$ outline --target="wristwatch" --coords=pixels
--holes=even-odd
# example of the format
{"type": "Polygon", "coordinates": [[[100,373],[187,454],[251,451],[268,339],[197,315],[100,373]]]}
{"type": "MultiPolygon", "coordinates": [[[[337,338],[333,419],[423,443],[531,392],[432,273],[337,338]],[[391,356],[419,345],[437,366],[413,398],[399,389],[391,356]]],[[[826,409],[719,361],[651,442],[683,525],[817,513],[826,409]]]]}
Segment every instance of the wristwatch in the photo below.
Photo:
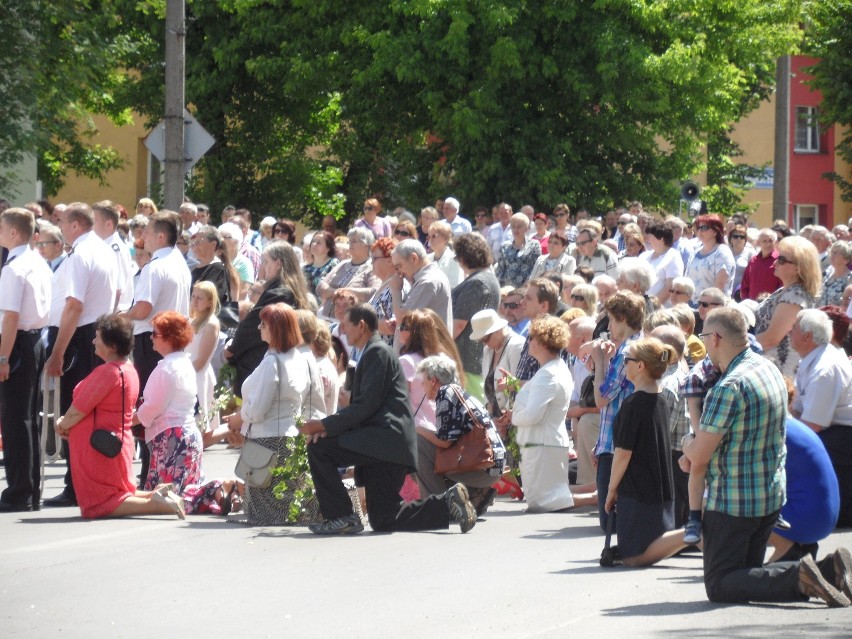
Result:
{"type": "Polygon", "coordinates": [[[8,364],[9,362],[9,357],[5,356],[0,356],[0,365],[8,364]]]}

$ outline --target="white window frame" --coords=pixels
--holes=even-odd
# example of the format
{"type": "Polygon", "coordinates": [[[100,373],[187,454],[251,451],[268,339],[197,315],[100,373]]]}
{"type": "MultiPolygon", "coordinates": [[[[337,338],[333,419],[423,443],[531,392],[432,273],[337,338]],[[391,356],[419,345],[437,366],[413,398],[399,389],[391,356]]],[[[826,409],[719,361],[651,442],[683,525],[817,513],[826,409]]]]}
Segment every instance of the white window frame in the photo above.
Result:
{"type": "Polygon", "coordinates": [[[795,152],[800,153],[820,153],[820,134],[818,122],[818,107],[814,106],[797,106],[795,109],[795,131],[794,136],[795,152]]]}
{"type": "Polygon", "coordinates": [[[807,225],[815,225],[819,224],[819,205],[813,204],[796,204],[794,207],[794,220],[795,228],[797,232],[807,225]]]}

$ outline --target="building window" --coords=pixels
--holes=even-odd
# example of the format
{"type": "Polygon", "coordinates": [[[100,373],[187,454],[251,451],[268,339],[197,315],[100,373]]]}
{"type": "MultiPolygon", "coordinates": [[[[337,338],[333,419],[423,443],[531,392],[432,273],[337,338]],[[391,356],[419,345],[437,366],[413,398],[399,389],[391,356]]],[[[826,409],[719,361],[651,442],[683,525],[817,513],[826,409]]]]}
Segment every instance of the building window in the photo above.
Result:
{"type": "Polygon", "coordinates": [[[796,111],[795,134],[795,152],[816,153],[820,152],[818,117],[818,111],[817,107],[811,106],[797,106],[796,111]]]}
{"type": "Polygon", "coordinates": [[[818,205],[808,204],[802,204],[798,205],[795,205],[795,228],[798,233],[804,226],[818,224],[818,218],[819,209],[818,205]]]}

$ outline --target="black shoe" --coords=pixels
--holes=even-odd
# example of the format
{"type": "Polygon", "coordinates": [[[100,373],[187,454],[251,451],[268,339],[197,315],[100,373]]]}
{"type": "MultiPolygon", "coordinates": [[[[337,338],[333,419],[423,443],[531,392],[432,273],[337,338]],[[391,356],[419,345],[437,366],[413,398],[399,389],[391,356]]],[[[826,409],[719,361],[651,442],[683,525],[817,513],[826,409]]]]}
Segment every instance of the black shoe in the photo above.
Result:
{"type": "Polygon", "coordinates": [[[49,499],[45,499],[42,504],[46,507],[73,507],[78,505],[78,503],[75,496],[66,489],[62,491],[59,495],[49,499]]]}
{"type": "Polygon", "coordinates": [[[14,504],[10,503],[0,500],[0,513],[21,512],[27,512],[33,510],[32,504],[28,502],[20,504],[14,504]]]}

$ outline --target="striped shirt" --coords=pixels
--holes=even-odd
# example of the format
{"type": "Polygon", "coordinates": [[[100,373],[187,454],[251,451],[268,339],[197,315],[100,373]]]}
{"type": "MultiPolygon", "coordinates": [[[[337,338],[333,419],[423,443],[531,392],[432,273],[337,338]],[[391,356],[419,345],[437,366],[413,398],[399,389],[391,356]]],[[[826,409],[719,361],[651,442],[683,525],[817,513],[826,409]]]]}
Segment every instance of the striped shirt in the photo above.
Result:
{"type": "Polygon", "coordinates": [[[775,364],[746,348],[733,359],[719,381],[709,392],[700,421],[700,429],[713,434],[722,434],[722,438],[710,461],[707,472],[708,494],[707,509],[739,517],[762,517],[779,510],[785,501],[785,428],[787,393],[783,379],[775,364]]]}

